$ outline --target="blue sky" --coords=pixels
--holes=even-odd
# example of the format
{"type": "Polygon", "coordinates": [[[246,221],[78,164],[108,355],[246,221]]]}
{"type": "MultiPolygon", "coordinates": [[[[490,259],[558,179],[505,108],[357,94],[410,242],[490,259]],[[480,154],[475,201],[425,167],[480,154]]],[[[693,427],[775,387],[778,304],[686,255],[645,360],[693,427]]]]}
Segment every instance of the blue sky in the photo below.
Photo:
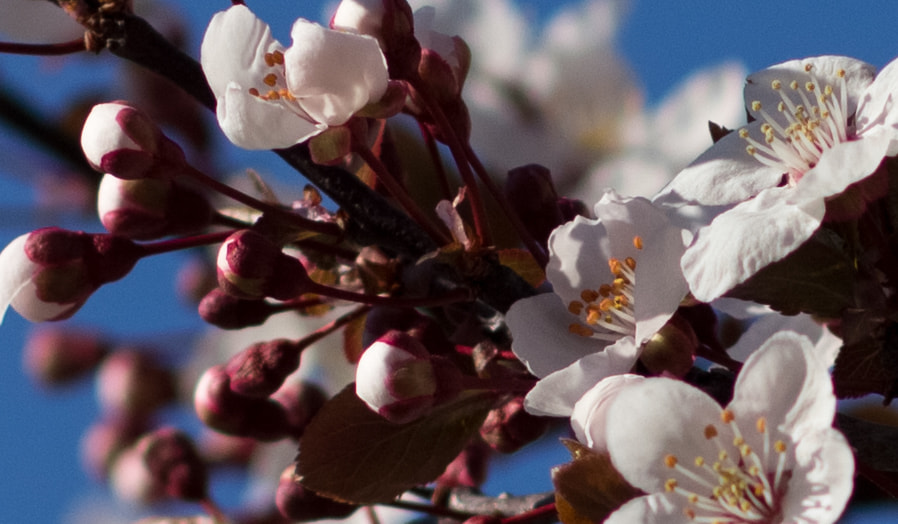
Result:
{"type": "MultiPolygon", "coordinates": [[[[866,1],[861,5],[829,1],[783,1],[723,2],[716,0],[686,0],[679,2],[635,0],[618,36],[620,48],[643,87],[649,104],[658,102],[670,89],[695,70],[729,60],[741,61],[750,71],[792,58],[824,54],[845,54],[882,66],[898,54],[898,32],[894,28],[898,4],[888,0],[866,1]]],[[[90,381],[60,392],[44,392],[29,382],[22,371],[20,350],[29,324],[11,313],[0,328],[0,413],[5,418],[0,430],[0,524],[64,522],[63,517],[86,492],[98,496],[105,491],[82,472],[77,455],[80,436],[97,414],[90,381]]],[[[102,326],[124,340],[137,340],[151,336],[176,336],[199,325],[192,310],[177,300],[167,281],[158,282],[159,275],[172,275],[178,267],[179,257],[167,257],[141,262],[135,272],[123,281],[103,288],[73,320],[78,325],[102,326]]],[[[0,56],[0,79],[52,112],[58,110],[72,89],[107,88],[114,70],[105,64],[111,57],[77,59],[74,66],[30,58],[23,59],[0,56]]],[[[18,153],[24,145],[4,135],[1,131],[0,208],[5,211],[0,224],[0,241],[5,242],[34,227],[48,225],[17,211],[32,196],[21,176],[32,167],[32,160],[18,153]]],[[[297,15],[324,21],[322,1],[250,0],[246,1],[283,36],[297,15]]],[[[191,20],[193,51],[197,50],[204,25],[216,10],[226,8],[229,2],[208,0],[201,2],[183,2],[177,7],[191,20]]],[[[559,454],[541,454],[541,470],[503,470],[502,476],[538,479],[536,489],[548,489],[546,466],[559,454]]],[[[236,167],[281,165],[264,153],[245,155],[231,151],[226,158],[236,167]]],[[[558,9],[560,2],[549,0],[520,1],[533,20],[541,21],[558,9]]],[[[846,522],[885,522],[886,516],[866,515],[849,517],[846,522]]],[[[85,221],[76,227],[99,231],[97,222],[85,221]]],[[[510,488],[516,491],[527,489],[527,485],[510,488]]]]}

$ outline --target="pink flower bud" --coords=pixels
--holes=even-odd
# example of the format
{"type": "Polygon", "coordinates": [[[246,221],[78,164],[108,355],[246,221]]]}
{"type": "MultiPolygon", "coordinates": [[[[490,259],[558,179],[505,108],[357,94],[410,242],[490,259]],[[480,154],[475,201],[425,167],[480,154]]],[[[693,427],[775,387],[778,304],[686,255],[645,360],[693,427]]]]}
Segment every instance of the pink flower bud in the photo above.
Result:
{"type": "Polygon", "coordinates": [[[365,350],[359,362],[356,375],[356,393],[371,409],[390,421],[397,423],[406,423],[425,415],[438,403],[455,395],[458,391],[452,388],[458,373],[447,361],[430,356],[424,346],[409,334],[395,330],[387,333],[365,350]],[[451,377],[453,369],[456,377],[451,377]]]}
{"type": "Polygon", "coordinates": [[[162,367],[147,353],[129,349],[119,349],[106,358],[98,372],[96,390],[99,404],[107,413],[132,418],[144,418],[175,399],[176,393],[175,379],[171,371],[162,367]]]}
{"type": "Polygon", "coordinates": [[[209,427],[230,435],[248,437],[263,441],[275,441],[289,436],[291,431],[284,408],[280,403],[267,398],[252,398],[236,394],[230,388],[230,379],[223,366],[216,366],[207,370],[199,380],[194,395],[194,407],[201,421],[209,427]]]}
{"type": "Polygon", "coordinates": [[[333,519],[341,519],[350,515],[356,510],[357,506],[340,502],[323,497],[303,487],[295,473],[295,465],[291,465],[285,469],[280,478],[276,496],[276,504],[281,514],[286,518],[295,521],[303,522],[328,518],[333,519]]]}
{"type": "Polygon", "coordinates": [[[281,300],[289,300],[302,294],[308,287],[311,282],[302,263],[295,258],[283,253],[279,247],[259,233],[251,230],[242,230],[230,236],[221,246],[217,261],[219,285],[223,291],[239,298],[255,299],[270,297],[281,300]]]}
{"type": "Polygon", "coordinates": [[[230,389],[237,394],[249,397],[265,398],[271,395],[281,387],[285,379],[298,368],[302,346],[286,339],[271,340],[254,344],[240,352],[230,359],[225,368],[230,380],[230,389]]]}
{"type": "Polygon", "coordinates": [[[99,480],[107,480],[116,459],[121,452],[132,444],[145,432],[149,429],[145,420],[116,417],[110,417],[102,420],[92,425],[84,434],[81,441],[80,450],[82,463],[86,471],[99,480]]]}
{"type": "Polygon", "coordinates": [[[113,234],[138,240],[149,240],[171,235],[183,234],[196,232],[209,225],[212,219],[213,211],[207,199],[195,191],[186,188],[170,179],[146,179],[124,180],[108,174],[103,177],[100,185],[97,200],[97,206],[100,219],[107,231],[113,234]]]}
{"type": "Polygon", "coordinates": [[[144,113],[122,102],[96,104],[89,114],[83,126],[81,140],[82,148],[88,161],[94,169],[125,179],[134,179],[150,177],[167,177],[185,165],[184,154],[180,147],[164,135],[157,125],[144,113]]]}
{"type": "Polygon", "coordinates": [[[0,254],[0,320],[7,307],[11,306],[25,318],[34,322],[65,319],[71,316],[100,285],[120,279],[130,271],[142,254],[142,248],[129,240],[109,235],[94,235],[55,228],[43,228],[21,236],[12,241],[0,254]]]}
{"type": "Polygon", "coordinates": [[[205,499],[207,495],[208,479],[207,469],[189,438],[173,428],[162,428],[143,437],[117,459],[112,472],[112,485],[117,494],[124,499],[139,502],[151,502],[167,497],[188,501],[197,501],[205,499]]]}
{"type": "Polygon", "coordinates": [[[108,345],[94,332],[60,328],[44,328],[32,334],[29,338],[24,349],[24,366],[34,380],[46,386],[59,386],[80,378],[96,368],[108,352],[108,345]]]}
{"type": "Polygon", "coordinates": [[[306,427],[317,413],[323,406],[327,400],[327,396],[321,388],[314,384],[306,382],[288,382],[271,397],[282,405],[283,405],[287,416],[287,421],[290,428],[290,435],[295,439],[301,437],[306,427]]]}
{"type": "Polygon", "coordinates": [[[516,397],[497,409],[491,410],[481,428],[480,433],[483,439],[494,449],[502,453],[512,453],[541,437],[548,428],[549,419],[545,417],[538,417],[527,413],[524,409],[523,397],[516,397]]]}
{"type": "Polygon", "coordinates": [[[564,223],[564,217],[558,205],[558,196],[548,169],[538,164],[530,164],[512,169],[508,173],[505,186],[505,190],[508,201],[516,212],[528,231],[542,246],[546,247],[549,236],[553,229],[564,223]]]}
{"type": "Polygon", "coordinates": [[[277,311],[270,303],[260,300],[241,299],[226,293],[219,288],[214,288],[200,302],[198,309],[200,315],[206,322],[223,329],[241,329],[246,327],[262,325],[270,315],[277,311]]]}

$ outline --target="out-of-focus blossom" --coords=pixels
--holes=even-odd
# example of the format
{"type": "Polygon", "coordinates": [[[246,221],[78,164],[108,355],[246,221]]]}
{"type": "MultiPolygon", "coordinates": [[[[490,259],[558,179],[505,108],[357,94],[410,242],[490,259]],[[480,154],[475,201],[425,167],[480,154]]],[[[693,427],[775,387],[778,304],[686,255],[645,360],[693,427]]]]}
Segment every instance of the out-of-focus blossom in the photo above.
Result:
{"type": "Polygon", "coordinates": [[[218,101],[217,110],[218,121],[226,136],[235,144],[246,149],[267,149],[288,147],[320,133],[328,127],[344,124],[354,113],[369,103],[378,101],[387,89],[388,79],[386,63],[376,40],[372,37],[328,29],[300,18],[294,23],[291,34],[294,44],[287,49],[271,36],[270,28],[243,5],[236,5],[214,16],[206,32],[201,49],[201,62],[208,81],[218,101]]]}
{"type": "Polygon", "coordinates": [[[684,249],[683,232],[670,224],[662,211],[643,198],[623,198],[609,191],[595,207],[596,221],[579,217],[555,230],[549,239],[550,261],[545,272],[555,291],[516,302],[508,312],[507,321],[514,337],[512,349],[541,380],[527,396],[527,409],[533,413],[568,416],[579,397],[601,378],[630,371],[640,354],[642,342],[654,335],[670,318],[687,292],[686,283],[678,271],[679,259],[684,249]]]}
{"type": "Polygon", "coordinates": [[[892,111],[892,94],[898,81],[898,61],[893,61],[876,76],[871,65],[848,57],[825,56],[786,62],[748,76],[745,88],[745,103],[753,121],[736,132],[729,133],[682,171],[655,200],[668,204],[697,204],[705,206],[739,205],[717,216],[711,224],[702,230],[683,258],[683,269],[693,294],[700,300],[709,301],[720,296],[767,265],[785,257],[817,231],[825,211],[825,200],[842,192],[846,187],[873,174],[883,159],[898,152],[898,112],[892,111]]]}
{"type": "Polygon", "coordinates": [[[647,378],[613,389],[599,425],[585,427],[585,432],[603,432],[612,463],[628,482],[648,494],[629,501],[609,517],[607,523],[684,523],[700,521],[785,523],[798,522],[832,523],[838,519],[851,494],[854,463],[851,449],[843,435],[832,427],[836,403],[826,363],[818,358],[809,340],[793,333],[781,333],[771,338],[747,360],[736,382],[733,401],[724,409],[703,392],[682,382],[667,378],[647,378]]]}
{"type": "Polygon", "coordinates": [[[740,64],[726,63],[719,66],[701,70],[690,76],[663,99],[659,105],[644,112],[630,115],[622,125],[621,134],[623,142],[620,149],[592,166],[586,175],[577,180],[570,194],[586,201],[597,200],[606,188],[611,187],[621,193],[636,196],[651,197],[673,178],[676,173],[713,143],[707,127],[709,121],[731,128],[744,121],[744,105],[739,91],[747,72],[740,64]]]}

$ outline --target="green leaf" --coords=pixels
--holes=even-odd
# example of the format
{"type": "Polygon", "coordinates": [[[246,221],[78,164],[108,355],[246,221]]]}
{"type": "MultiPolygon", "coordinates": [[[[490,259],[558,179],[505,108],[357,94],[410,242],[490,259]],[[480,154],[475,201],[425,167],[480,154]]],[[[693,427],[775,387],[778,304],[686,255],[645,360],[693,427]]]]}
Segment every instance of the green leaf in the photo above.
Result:
{"type": "Polygon", "coordinates": [[[553,468],[552,475],[556,491],[556,502],[559,518],[564,524],[586,524],[604,521],[611,513],[627,501],[643,493],[639,490],[631,486],[613,466],[608,453],[598,453],[573,440],[562,440],[571,453],[574,460],[567,464],[553,468]]]}
{"type": "Polygon", "coordinates": [[[296,473],[304,486],[320,494],[340,501],[358,504],[368,504],[392,501],[408,489],[435,480],[462,450],[480,426],[497,399],[494,394],[480,394],[465,396],[453,402],[439,406],[428,416],[406,424],[393,424],[369,409],[355,394],[355,384],[350,384],[325,405],[306,429],[301,439],[296,473]]]}
{"type": "Polygon", "coordinates": [[[853,292],[856,272],[851,261],[836,244],[832,234],[822,230],[784,259],[764,267],[753,276],[726,294],[729,297],[753,301],[766,305],[786,315],[805,313],[828,318],[837,318],[844,309],[853,305],[853,292]]]}

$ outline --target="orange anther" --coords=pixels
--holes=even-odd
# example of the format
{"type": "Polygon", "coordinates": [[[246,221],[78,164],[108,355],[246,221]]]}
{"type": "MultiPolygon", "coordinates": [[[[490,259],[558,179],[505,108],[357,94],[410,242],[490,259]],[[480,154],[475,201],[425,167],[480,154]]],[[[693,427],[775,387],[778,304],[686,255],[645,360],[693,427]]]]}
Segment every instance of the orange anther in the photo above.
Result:
{"type": "Polygon", "coordinates": [[[639,250],[643,249],[643,241],[641,237],[637,235],[633,237],[633,244],[636,249],[639,250]]]}

